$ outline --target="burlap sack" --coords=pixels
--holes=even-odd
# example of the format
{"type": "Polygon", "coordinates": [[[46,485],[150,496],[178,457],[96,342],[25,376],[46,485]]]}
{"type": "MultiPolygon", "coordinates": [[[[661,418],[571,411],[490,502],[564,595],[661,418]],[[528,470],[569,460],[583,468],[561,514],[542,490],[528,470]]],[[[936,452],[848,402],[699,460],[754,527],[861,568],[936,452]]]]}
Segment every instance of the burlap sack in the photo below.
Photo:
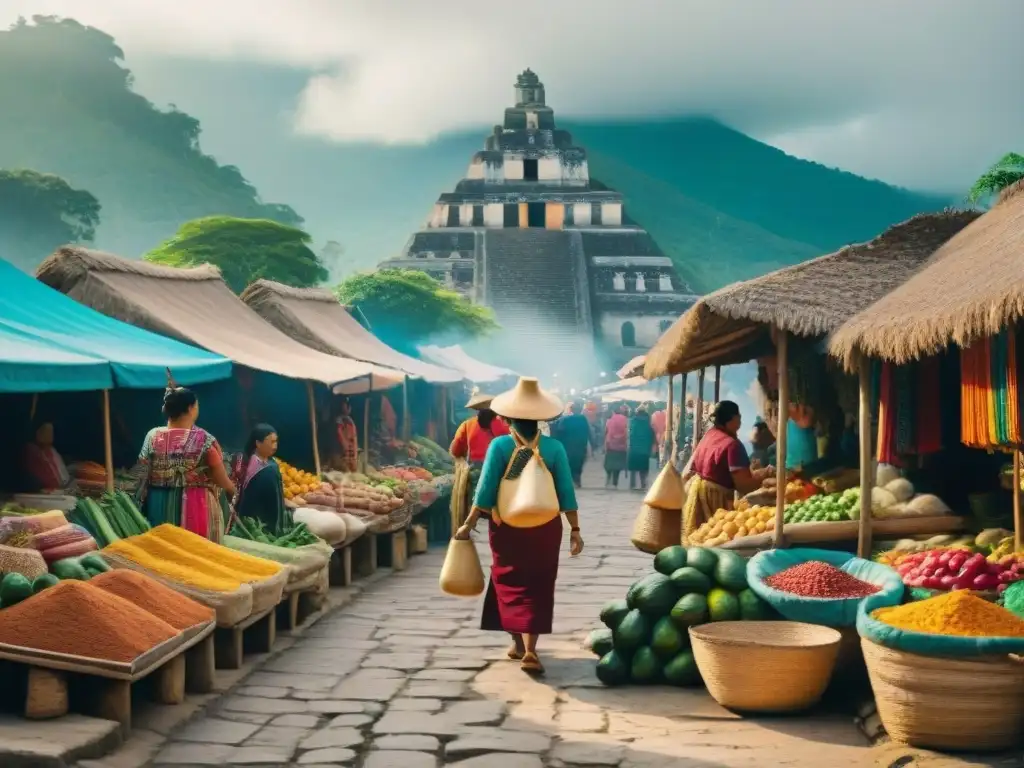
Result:
{"type": "Polygon", "coordinates": [[[259,614],[269,610],[281,602],[288,579],[288,568],[283,568],[278,574],[263,580],[249,582],[253,595],[252,614],[259,614]]]}
{"type": "Polygon", "coordinates": [[[166,586],[215,611],[217,627],[232,627],[247,618],[253,611],[253,588],[245,583],[232,592],[221,592],[196,588],[170,579],[147,569],[120,555],[103,552],[103,557],[112,568],[120,568],[132,570],[145,575],[166,586]]]}
{"type": "Polygon", "coordinates": [[[330,547],[320,548],[315,545],[293,548],[281,547],[231,536],[225,536],[222,543],[229,548],[247,554],[280,563],[288,568],[288,582],[304,579],[310,574],[318,571],[329,561],[331,552],[330,547]]]}

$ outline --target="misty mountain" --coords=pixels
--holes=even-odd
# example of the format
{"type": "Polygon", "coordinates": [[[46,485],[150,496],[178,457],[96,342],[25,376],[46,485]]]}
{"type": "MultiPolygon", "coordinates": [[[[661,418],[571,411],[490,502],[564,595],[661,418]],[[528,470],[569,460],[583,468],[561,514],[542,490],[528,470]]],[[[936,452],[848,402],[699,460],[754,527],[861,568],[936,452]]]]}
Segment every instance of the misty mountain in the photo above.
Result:
{"type": "MultiPolygon", "coordinates": [[[[65,23],[39,31],[29,27],[0,34],[0,94],[8,117],[0,121],[0,167],[27,167],[59,174],[98,197],[103,207],[97,245],[133,257],[171,235],[181,222],[202,215],[225,214],[295,220],[300,216],[318,244],[335,239],[345,248],[344,265],[330,265],[340,272],[370,267],[401,249],[408,236],[422,224],[438,194],[451,189],[463,175],[473,152],[481,147],[489,128],[446,136],[424,146],[338,145],[292,134],[289,115],[308,72],[246,64],[139,59],[117,66],[117,44],[107,36],[65,23]]],[[[949,202],[941,197],[912,192],[798,159],[711,120],[679,119],[652,121],[561,121],[590,152],[592,177],[624,193],[627,215],[649,230],[697,290],[707,290],[870,238],[891,224],[949,202]]]]}

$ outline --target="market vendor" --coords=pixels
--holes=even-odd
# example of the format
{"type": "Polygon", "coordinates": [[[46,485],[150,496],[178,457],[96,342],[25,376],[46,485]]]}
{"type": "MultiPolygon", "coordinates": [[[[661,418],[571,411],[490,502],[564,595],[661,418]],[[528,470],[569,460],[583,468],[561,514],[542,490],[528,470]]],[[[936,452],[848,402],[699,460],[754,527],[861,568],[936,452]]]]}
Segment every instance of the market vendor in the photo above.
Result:
{"type": "Polygon", "coordinates": [[[344,472],[356,472],[358,468],[359,439],[357,426],[351,415],[351,402],[346,398],[342,398],[339,406],[340,412],[336,419],[336,434],[339,445],[341,458],[339,469],[344,472]]]}
{"type": "Polygon", "coordinates": [[[750,441],[753,449],[750,457],[752,466],[756,468],[776,464],[776,440],[766,422],[759,418],[757,418],[750,436],[750,441]]]}
{"type": "Polygon", "coordinates": [[[495,437],[509,434],[508,425],[490,409],[492,396],[478,392],[470,398],[464,407],[477,412],[460,425],[451,444],[449,453],[457,460],[451,503],[453,530],[457,529],[468,515],[483,461],[491,442],[495,437]]]}
{"type": "Polygon", "coordinates": [[[149,430],[139,455],[139,464],[146,472],[138,493],[140,508],[152,527],[169,522],[216,542],[220,541],[223,531],[228,498],[234,495],[235,489],[223,461],[223,451],[214,436],[195,425],[199,414],[198,397],[192,390],[177,386],[168,374],[168,386],[164,395],[163,412],[168,424],[149,430]]]}
{"type": "Polygon", "coordinates": [[[26,445],[24,455],[25,469],[34,491],[51,492],[67,489],[71,484],[71,477],[61,456],[54,446],[54,428],[52,422],[44,421],[36,425],[32,441],[26,445]]]}
{"type": "Polygon", "coordinates": [[[262,423],[253,428],[247,440],[236,476],[237,492],[234,502],[234,516],[260,520],[268,530],[278,535],[289,526],[288,514],[284,504],[283,480],[277,462],[272,459],[278,448],[278,434],[272,425],[262,423]]]}
{"type": "Polygon", "coordinates": [[[744,495],[760,488],[764,479],[775,472],[772,466],[752,470],[746,449],[737,437],[741,424],[741,415],[737,403],[725,400],[718,403],[714,408],[711,428],[704,435],[694,450],[690,464],[683,477],[684,485],[688,484],[683,515],[683,543],[688,544],[689,536],[719,509],[732,509],[736,493],[744,495]]]}

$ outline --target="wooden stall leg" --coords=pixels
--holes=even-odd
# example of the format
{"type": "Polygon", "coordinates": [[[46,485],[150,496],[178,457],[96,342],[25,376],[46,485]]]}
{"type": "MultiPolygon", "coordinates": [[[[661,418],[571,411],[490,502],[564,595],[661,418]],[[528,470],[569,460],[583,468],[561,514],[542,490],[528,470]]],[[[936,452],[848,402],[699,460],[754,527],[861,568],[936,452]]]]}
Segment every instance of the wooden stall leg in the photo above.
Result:
{"type": "Polygon", "coordinates": [[[186,659],[184,653],[179,653],[157,670],[156,691],[157,703],[171,705],[181,704],[184,700],[186,677],[186,659]]]}
{"type": "Polygon", "coordinates": [[[390,537],[391,553],[391,566],[393,571],[402,571],[407,567],[408,553],[408,544],[407,535],[405,529],[391,533],[390,537]]]}
{"type": "Polygon", "coordinates": [[[377,543],[375,534],[367,533],[362,536],[351,545],[353,549],[353,566],[355,574],[363,578],[373,575],[377,568],[377,543]]]}
{"type": "Polygon", "coordinates": [[[101,688],[97,691],[95,716],[120,723],[123,735],[127,735],[131,727],[131,683],[124,680],[119,680],[95,678],[97,684],[101,688]]]}
{"type": "Polygon", "coordinates": [[[336,548],[331,558],[329,565],[329,585],[333,587],[335,586],[346,587],[351,585],[353,578],[352,551],[350,545],[343,548],[336,548]]]}
{"type": "Polygon", "coordinates": [[[215,666],[219,669],[237,669],[241,668],[243,657],[243,631],[235,627],[229,628],[218,628],[215,632],[215,666]]]}
{"type": "Polygon", "coordinates": [[[272,652],[276,637],[276,611],[271,611],[249,628],[251,640],[251,650],[256,653],[266,654],[272,652]]]}
{"type": "Polygon", "coordinates": [[[61,717],[68,713],[68,687],[66,675],[62,672],[36,667],[30,667],[28,673],[28,682],[24,713],[26,718],[35,720],[61,717]]]}
{"type": "Polygon", "coordinates": [[[426,553],[428,546],[427,530],[421,525],[417,524],[410,527],[407,534],[408,546],[408,554],[413,555],[426,553]]]}
{"type": "Polygon", "coordinates": [[[299,623],[298,617],[300,592],[292,592],[283,599],[277,610],[277,616],[278,624],[282,625],[287,631],[294,631],[299,623]]]}
{"type": "Polygon", "coordinates": [[[301,625],[305,620],[322,606],[322,598],[317,595],[315,591],[309,590],[298,594],[297,614],[297,625],[301,625]]]}
{"type": "Polygon", "coordinates": [[[191,693],[208,693],[214,690],[215,682],[215,655],[214,634],[211,634],[191,648],[186,651],[186,690],[191,693]]]}

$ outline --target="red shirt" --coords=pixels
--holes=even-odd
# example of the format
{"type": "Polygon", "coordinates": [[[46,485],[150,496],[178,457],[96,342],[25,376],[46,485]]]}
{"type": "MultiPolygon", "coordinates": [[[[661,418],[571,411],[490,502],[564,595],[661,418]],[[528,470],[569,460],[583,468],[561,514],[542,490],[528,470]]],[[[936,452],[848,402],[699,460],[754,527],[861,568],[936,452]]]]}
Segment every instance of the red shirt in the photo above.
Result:
{"type": "Polygon", "coordinates": [[[495,416],[491,422],[489,431],[480,426],[477,417],[473,417],[462,423],[458,429],[450,447],[450,452],[453,457],[460,458],[466,458],[472,462],[482,462],[486,455],[487,450],[494,437],[509,434],[509,429],[500,417],[495,416]]]}
{"type": "Polygon", "coordinates": [[[746,449],[740,441],[723,430],[716,427],[709,430],[700,441],[693,455],[691,470],[704,479],[730,489],[735,488],[731,473],[733,471],[749,468],[750,464],[746,449]]]}

